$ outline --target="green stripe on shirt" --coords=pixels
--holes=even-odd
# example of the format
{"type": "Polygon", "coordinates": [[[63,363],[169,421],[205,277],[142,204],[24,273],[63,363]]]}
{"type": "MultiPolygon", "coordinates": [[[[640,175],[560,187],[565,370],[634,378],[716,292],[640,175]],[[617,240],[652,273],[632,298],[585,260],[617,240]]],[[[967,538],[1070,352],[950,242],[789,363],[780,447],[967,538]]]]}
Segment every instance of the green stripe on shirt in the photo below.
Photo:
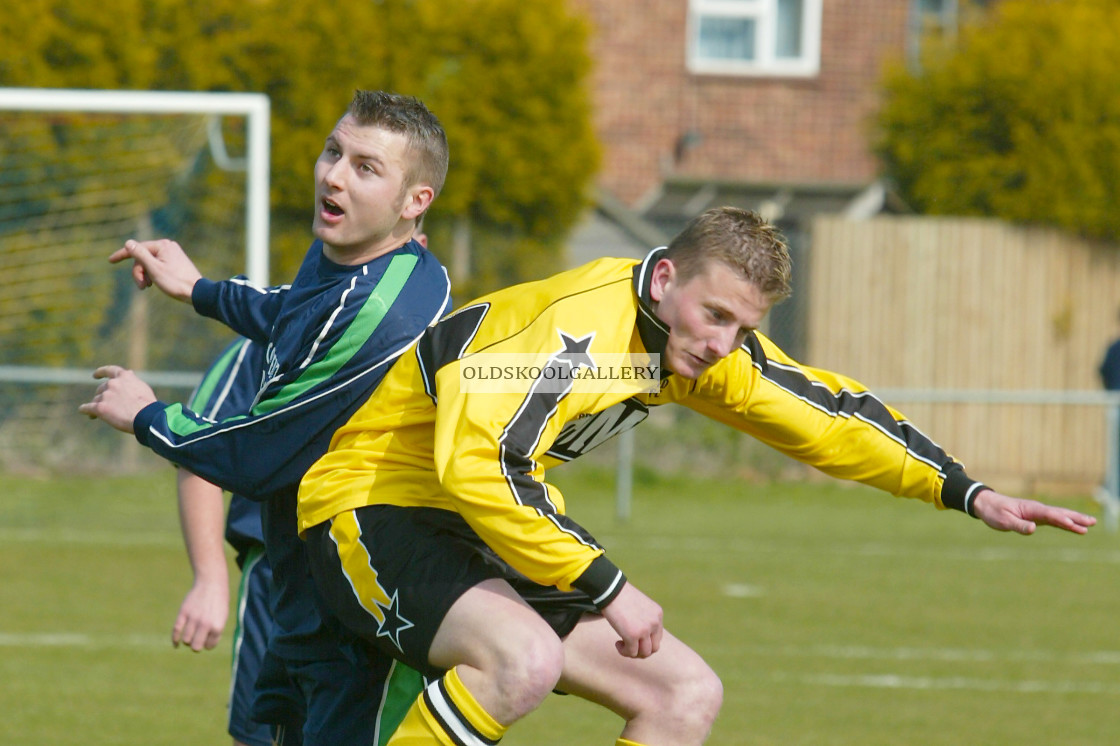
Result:
{"type": "MultiPolygon", "coordinates": [[[[174,434],[181,437],[190,435],[198,431],[213,427],[212,423],[198,421],[182,414],[183,405],[176,403],[167,407],[164,411],[168,427],[174,434]]],[[[245,419],[247,415],[238,415],[221,421],[228,422],[245,419]]]]}
{"type": "Polygon", "coordinates": [[[297,380],[284,386],[275,396],[260,402],[252,410],[252,414],[256,415],[269,413],[294,400],[328,380],[351,359],[373,334],[399,295],[418,261],[415,255],[399,255],[393,258],[384,274],[340,339],[324,357],[307,367],[297,380]]]}
{"type": "Polygon", "coordinates": [[[244,347],[244,344],[230,346],[212,366],[197,388],[188,405],[192,411],[198,412],[199,408],[209,406],[214,390],[229,367],[231,362],[244,347]]]}

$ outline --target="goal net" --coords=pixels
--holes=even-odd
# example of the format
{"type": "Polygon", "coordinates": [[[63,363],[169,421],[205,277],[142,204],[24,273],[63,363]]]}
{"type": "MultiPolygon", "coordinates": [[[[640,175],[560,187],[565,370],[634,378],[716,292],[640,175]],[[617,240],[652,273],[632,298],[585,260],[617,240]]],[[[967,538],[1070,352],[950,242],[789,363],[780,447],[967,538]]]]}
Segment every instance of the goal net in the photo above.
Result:
{"type": "Polygon", "coordinates": [[[247,273],[255,282],[267,283],[268,101],[259,95],[0,89],[0,300],[0,469],[120,467],[137,458],[127,436],[111,436],[104,424],[85,421],[76,410],[96,389],[91,374],[96,366],[115,362],[142,372],[162,399],[184,400],[203,369],[233,334],[156,291],[138,292],[126,264],[111,266],[107,257],[129,238],[170,238],[179,242],[206,276],[218,278],[247,273]]]}

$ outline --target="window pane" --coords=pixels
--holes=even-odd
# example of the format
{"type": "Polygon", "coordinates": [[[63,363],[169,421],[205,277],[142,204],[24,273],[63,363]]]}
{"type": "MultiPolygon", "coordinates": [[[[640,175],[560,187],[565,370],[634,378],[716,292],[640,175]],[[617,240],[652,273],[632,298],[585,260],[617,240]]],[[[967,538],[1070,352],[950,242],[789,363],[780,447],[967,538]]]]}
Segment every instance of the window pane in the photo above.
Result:
{"type": "Polygon", "coordinates": [[[777,0],[777,24],[776,57],[781,58],[800,58],[802,51],[802,40],[801,36],[803,0],[777,0]]]}
{"type": "Polygon", "coordinates": [[[756,24],[754,19],[744,18],[701,17],[700,21],[698,50],[700,58],[709,59],[752,60],[756,59],[756,47],[755,42],[756,24]]]}

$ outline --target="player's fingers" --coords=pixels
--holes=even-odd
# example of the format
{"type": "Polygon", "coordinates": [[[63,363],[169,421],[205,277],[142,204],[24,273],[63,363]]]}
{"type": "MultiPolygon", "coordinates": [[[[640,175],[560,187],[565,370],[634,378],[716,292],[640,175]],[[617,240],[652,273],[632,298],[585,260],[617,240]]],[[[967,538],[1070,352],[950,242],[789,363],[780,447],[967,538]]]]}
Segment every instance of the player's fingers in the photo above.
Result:
{"type": "Polygon", "coordinates": [[[133,257],[129,247],[130,241],[126,242],[125,246],[113,252],[109,257],[109,263],[118,263],[133,257]]]}
{"type": "Polygon", "coordinates": [[[211,628],[206,637],[205,646],[206,650],[214,649],[220,640],[221,631],[217,629],[211,628]]]}
{"type": "Polygon", "coordinates": [[[646,658],[653,654],[653,647],[652,638],[648,636],[639,639],[637,658],[646,658]]]}
{"type": "Polygon", "coordinates": [[[1085,527],[1090,527],[1096,523],[1095,517],[1072,510],[1063,508],[1052,507],[1049,511],[1048,516],[1055,524],[1059,523],[1066,524],[1074,524],[1085,527]]]}
{"type": "Polygon", "coordinates": [[[96,379],[109,379],[119,377],[126,369],[118,365],[107,365],[98,367],[94,372],[92,376],[96,379]]]}
{"type": "Polygon", "coordinates": [[[130,239],[125,242],[123,247],[117,251],[114,255],[119,254],[141,260],[147,259],[159,252],[153,250],[153,245],[146,242],[138,241],[134,239],[130,239]]]}
{"type": "Polygon", "coordinates": [[[1097,519],[1093,516],[1075,512],[1070,518],[1070,521],[1073,526],[1070,530],[1080,533],[1086,533],[1089,528],[1096,525],[1097,519]]]}
{"type": "Polygon", "coordinates": [[[1045,522],[1049,525],[1069,531],[1074,533],[1083,534],[1087,533],[1087,529],[1096,524],[1096,518],[1072,511],[1063,511],[1047,518],[1045,522]]]}
{"type": "Polygon", "coordinates": [[[638,650],[638,646],[637,641],[633,638],[625,638],[616,642],[616,647],[621,655],[625,657],[632,658],[636,657],[638,650]]]}
{"type": "Polygon", "coordinates": [[[152,281],[146,270],[146,265],[153,260],[157,252],[144,243],[129,239],[124,246],[109,256],[110,263],[117,263],[132,258],[134,262],[131,272],[134,282],[138,288],[142,290],[152,285],[152,281]]]}
{"type": "Polygon", "coordinates": [[[123,246],[112,253],[109,258],[109,262],[116,263],[131,258],[136,259],[147,258],[155,255],[159,251],[153,251],[149,244],[145,242],[138,241],[134,239],[127,239],[123,246]]]}
{"type": "Polygon", "coordinates": [[[173,625],[172,636],[172,641],[173,647],[178,647],[183,640],[183,630],[186,622],[186,618],[181,612],[173,625]]]}
{"type": "Polygon", "coordinates": [[[1023,517],[1018,512],[1009,510],[999,510],[984,521],[992,528],[1000,531],[1011,532],[1027,535],[1034,532],[1036,525],[1033,521],[1023,517]]]}
{"type": "Polygon", "coordinates": [[[131,272],[134,282],[138,289],[143,290],[151,286],[152,282],[146,270],[143,265],[137,263],[133,265],[131,272]]]}
{"type": "Polygon", "coordinates": [[[1071,510],[1037,503],[1027,505],[1031,509],[1023,515],[1024,519],[1040,524],[1052,526],[1075,533],[1082,534],[1086,533],[1088,528],[1095,525],[1096,521],[1094,517],[1071,510]]]}
{"type": "Polygon", "coordinates": [[[202,648],[205,637],[197,621],[193,619],[189,619],[186,624],[183,631],[183,642],[194,652],[199,652],[202,648]]]}

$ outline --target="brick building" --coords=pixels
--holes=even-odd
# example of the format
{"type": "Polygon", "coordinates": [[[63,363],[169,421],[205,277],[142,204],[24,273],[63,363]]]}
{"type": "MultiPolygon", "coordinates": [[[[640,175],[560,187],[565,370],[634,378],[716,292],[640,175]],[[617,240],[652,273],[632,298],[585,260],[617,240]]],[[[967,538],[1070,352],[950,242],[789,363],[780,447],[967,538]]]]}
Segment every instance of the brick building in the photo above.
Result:
{"type": "Polygon", "coordinates": [[[571,263],[624,250],[639,256],[708,207],[730,203],[758,210],[785,230],[795,254],[803,250],[808,217],[821,211],[872,214],[889,206],[890,196],[878,183],[878,166],[871,150],[873,117],[884,63],[890,59],[915,61],[922,30],[955,30],[958,0],[572,0],[591,19],[596,127],[603,149],[597,208],[572,238],[571,263]]]}

